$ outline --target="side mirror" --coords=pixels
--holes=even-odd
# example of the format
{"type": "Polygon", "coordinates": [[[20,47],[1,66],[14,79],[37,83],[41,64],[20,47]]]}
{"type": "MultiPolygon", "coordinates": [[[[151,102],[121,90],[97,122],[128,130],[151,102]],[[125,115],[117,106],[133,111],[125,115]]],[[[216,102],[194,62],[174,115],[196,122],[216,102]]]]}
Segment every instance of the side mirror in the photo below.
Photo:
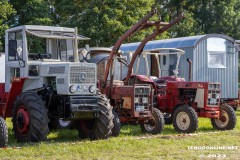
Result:
{"type": "Polygon", "coordinates": [[[17,40],[9,40],[8,49],[8,56],[12,57],[16,57],[17,51],[17,40]]]}
{"type": "Polygon", "coordinates": [[[22,54],[22,48],[19,46],[17,49],[18,56],[21,56],[22,54]]]}

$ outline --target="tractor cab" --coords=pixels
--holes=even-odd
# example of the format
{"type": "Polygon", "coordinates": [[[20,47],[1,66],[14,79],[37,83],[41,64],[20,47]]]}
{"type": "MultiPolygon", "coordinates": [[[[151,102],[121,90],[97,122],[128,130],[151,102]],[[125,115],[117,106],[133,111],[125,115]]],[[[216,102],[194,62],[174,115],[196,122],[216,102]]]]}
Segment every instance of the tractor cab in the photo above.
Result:
{"type": "MultiPolygon", "coordinates": [[[[6,92],[10,91],[11,84],[14,78],[19,77],[28,77],[28,79],[34,79],[38,78],[40,70],[40,66],[43,62],[48,63],[56,63],[61,62],[73,61],[74,57],[74,53],[75,39],[82,41],[90,40],[91,39],[80,35],[75,35],[75,32],[73,28],[46,26],[26,25],[13,28],[6,30],[5,38],[6,64],[9,67],[6,67],[6,83],[5,88],[6,92]]],[[[61,72],[59,67],[59,72],[61,72]]]]}
{"type": "MultiPolygon", "coordinates": [[[[103,47],[91,47],[88,52],[89,54],[89,60],[87,60],[91,63],[95,63],[97,66],[97,76],[100,81],[104,79],[104,72],[106,71],[106,67],[109,56],[112,50],[111,48],[103,47]]],[[[121,84],[121,82],[125,77],[128,66],[129,65],[126,59],[127,57],[122,55],[121,51],[118,51],[116,58],[115,56],[114,66],[115,64],[114,77],[114,81],[112,81],[116,84],[121,84]]],[[[108,76],[108,81],[110,78],[110,76],[108,76]]],[[[84,50],[83,48],[82,50],[84,50]]]]}
{"type": "MultiPolygon", "coordinates": [[[[137,83],[137,84],[142,83],[147,83],[152,84],[155,90],[156,93],[161,92],[160,90],[164,89],[165,91],[166,87],[166,83],[170,81],[185,81],[185,79],[183,78],[178,77],[179,69],[178,69],[181,56],[185,53],[183,50],[174,48],[156,48],[158,49],[147,50],[143,51],[142,56],[139,56],[136,63],[135,68],[135,72],[130,77],[129,82],[130,84],[137,83]]],[[[131,60],[132,54],[133,53],[129,52],[129,56],[131,60]]]]}
{"type": "Polygon", "coordinates": [[[137,63],[136,72],[138,72],[139,65],[141,60],[143,59],[145,62],[146,72],[146,76],[151,78],[155,83],[165,83],[168,81],[185,81],[185,79],[181,78],[178,77],[179,69],[178,69],[181,56],[185,53],[183,50],[174,48],[156,48],[158,49],[147,50],[143,51],[143,53],[142,57],[143,58],[139,57],[137,63]]]}

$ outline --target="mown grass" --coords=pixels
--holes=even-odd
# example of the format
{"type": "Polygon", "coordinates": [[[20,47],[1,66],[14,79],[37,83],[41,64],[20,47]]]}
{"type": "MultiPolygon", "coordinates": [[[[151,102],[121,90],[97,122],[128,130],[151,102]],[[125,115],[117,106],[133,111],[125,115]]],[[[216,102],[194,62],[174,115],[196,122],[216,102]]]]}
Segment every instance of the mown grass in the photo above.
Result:
{"type": "MultiPolygon", "coordinates": [[[[197,132],[189,135],[185,135],[176,133],[171,125],[165,125],[164,133],[154,136],[142,134],[139,126],[126,125],[122,127],[121,133],[119,137],[112,137],[107,140],[91,141],[78,139],[78,134],[76,130],[62,130],[50,132],[47,142],[22,144],[16,143],[13,137],[11,120],[7,118],[7,122],[9,130],[9,144],[7,149],[0,149],[0,159],[10,159],[8,160],[17,159],[55,159],[218,159],[214,156],[218,156],[222,159],[240,159],[240,125],[238,122],[235,129],[230,131],[218,131],[212,128],[211,124],[209,119],[199,118],[199,128],[197,132]],[[228,150],[200,150],[188,149],[189,146],[238,146],[238,149],[228,150]]],[[[238,120],[240,117],[240,111],[237,112],[238,120]]]]}

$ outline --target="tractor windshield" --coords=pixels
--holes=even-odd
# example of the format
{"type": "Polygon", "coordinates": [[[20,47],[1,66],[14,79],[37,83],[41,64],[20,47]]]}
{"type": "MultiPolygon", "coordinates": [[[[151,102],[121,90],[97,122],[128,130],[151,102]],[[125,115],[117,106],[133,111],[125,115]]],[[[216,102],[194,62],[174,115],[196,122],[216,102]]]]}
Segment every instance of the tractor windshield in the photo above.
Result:
{"type": "Polygon", "coordinates": [[[143,53],[141,57],[139,57],[136,63],[137,63],[135,68],[135,74],[143,74],[148,76],[148,77],[152,76],[156,77],[167,76],[177,76],[178,72],[178,68],[181,55],[185,52],[179,49],[171,48],[159,48],[161,49],[156,49],[145,51],[143,53]]]}
{"type": "MultiPolygon", "coordinates": [[[[49,59],[63,61],[73,61],[74,57],[73,55],[74,47],[74,33],[70,32],[50,31],[43,31],[37,30],[39,31],[33,30],[26,30],[27,36],[28,56],[29,60],[38,60],[49,59]]],[[[78,40],[85,40],[89,38],[78,35],[78,40]]]]}
{"type": "MultiPolygon", "coordinates": [[[[109,56],[110,52],[111,54],[111,49],[109,48],[104,48],[98,47],[94,48],[90,48],[89,53],[90,53],[90,57],[89,62],[97,64],[97,68],[98,72],[97,73],[98,79],[99,79],[103,80],[105,71],[106,71],[106,66],[109,56]]],[[[126,56],[120,56],[120,50],[118,56],[116,56],[116,60],[114,62],[114,79],[117,80],[121,80],[125,78],[127,73],[128,63],[126,59],[126,56]]],[[[110,78],[110,76],[108,76],[108,81],[110,78]]]]}

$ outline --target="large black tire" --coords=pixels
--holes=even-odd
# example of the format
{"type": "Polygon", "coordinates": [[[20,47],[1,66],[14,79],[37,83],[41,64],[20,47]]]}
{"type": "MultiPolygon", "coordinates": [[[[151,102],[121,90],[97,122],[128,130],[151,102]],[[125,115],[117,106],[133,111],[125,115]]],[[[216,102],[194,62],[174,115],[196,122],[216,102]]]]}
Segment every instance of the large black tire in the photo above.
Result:
{"type": "Polygon", "coordinates": [[[153,118],[148,121],[147,123],[145,122],[140,123],[140,126],[143,133],[155,134],[159,134],[163,131],[164,127],[164,117],[160,110],[156,109],[158,108],[153,108],[153,118]]]}
{"type": "Polygon", "coordinates": [[[112,107],[109,102],[107,98],[103,95],[100,94],[99,97],[98,104],[100,108],[99,116],[97,118],[88,120],[81,120],[83,119],[77,120],[75,122],[75,126],[77,129],[79,133],[79,137],[82,138],[87,138],[92,140],[101,139],[105,139],[109,137],[112,133],[111,131],[114,126],[113,122],[113,118],[112,107]]]}
{"type": "Polygon", "coordinates": [[[187,105],[182,105],[175,109],[173,115],[173,124],[174,128],[177,132],[186,133],[190,133],[195,132],[198,128],[198,117],[195,111],[191,106],[187,105]]]}
{"type": "Polygon", "coordinates": [[[121,123],[117,112],[113,110],[112,113],[113,111],[113,117],[114,115],[113,122],[114,126],[111,131],[112,131],[112,136],[117,137],[120,133],[121,127],[121,123]]]}
{"type": "Polygon", "coordinates": [[[165,113],[164,114],[164,118],[165,124],[172,124],[172,118],[171,114],[165,113]]]}
{"type": "Polygon", "coordinates": [[[47,135],[49,131],[48,124],[48,119],[47,110],[45,107],[44,102],[41,97],[36,94],[37,93],[29,92],[25,92],[27,93],[22,93],[19,95],[14,103],[14,105],[12,113],[12,117],[13,129],[14,135],[18,142],[34,142],[43,141],[47,139],[47,135]]]}
{"type": "Polygon", "coordinates": [[[8,133],[7,126],[4,119],[1,117],[0,118],[0,148],[3,148],[7,146],[8,138],[8,133]]]}
{"type": "Polygon", "coordinates": [[[217,129],[220,130],[231,130],[235,128],[237,117],[236,119],[236,115],[233,108],[230,106],[226,104],[224,104],[220,106],[220,111],[221,111],[219,119],[211,119],[212,126],[217,129]]]}

